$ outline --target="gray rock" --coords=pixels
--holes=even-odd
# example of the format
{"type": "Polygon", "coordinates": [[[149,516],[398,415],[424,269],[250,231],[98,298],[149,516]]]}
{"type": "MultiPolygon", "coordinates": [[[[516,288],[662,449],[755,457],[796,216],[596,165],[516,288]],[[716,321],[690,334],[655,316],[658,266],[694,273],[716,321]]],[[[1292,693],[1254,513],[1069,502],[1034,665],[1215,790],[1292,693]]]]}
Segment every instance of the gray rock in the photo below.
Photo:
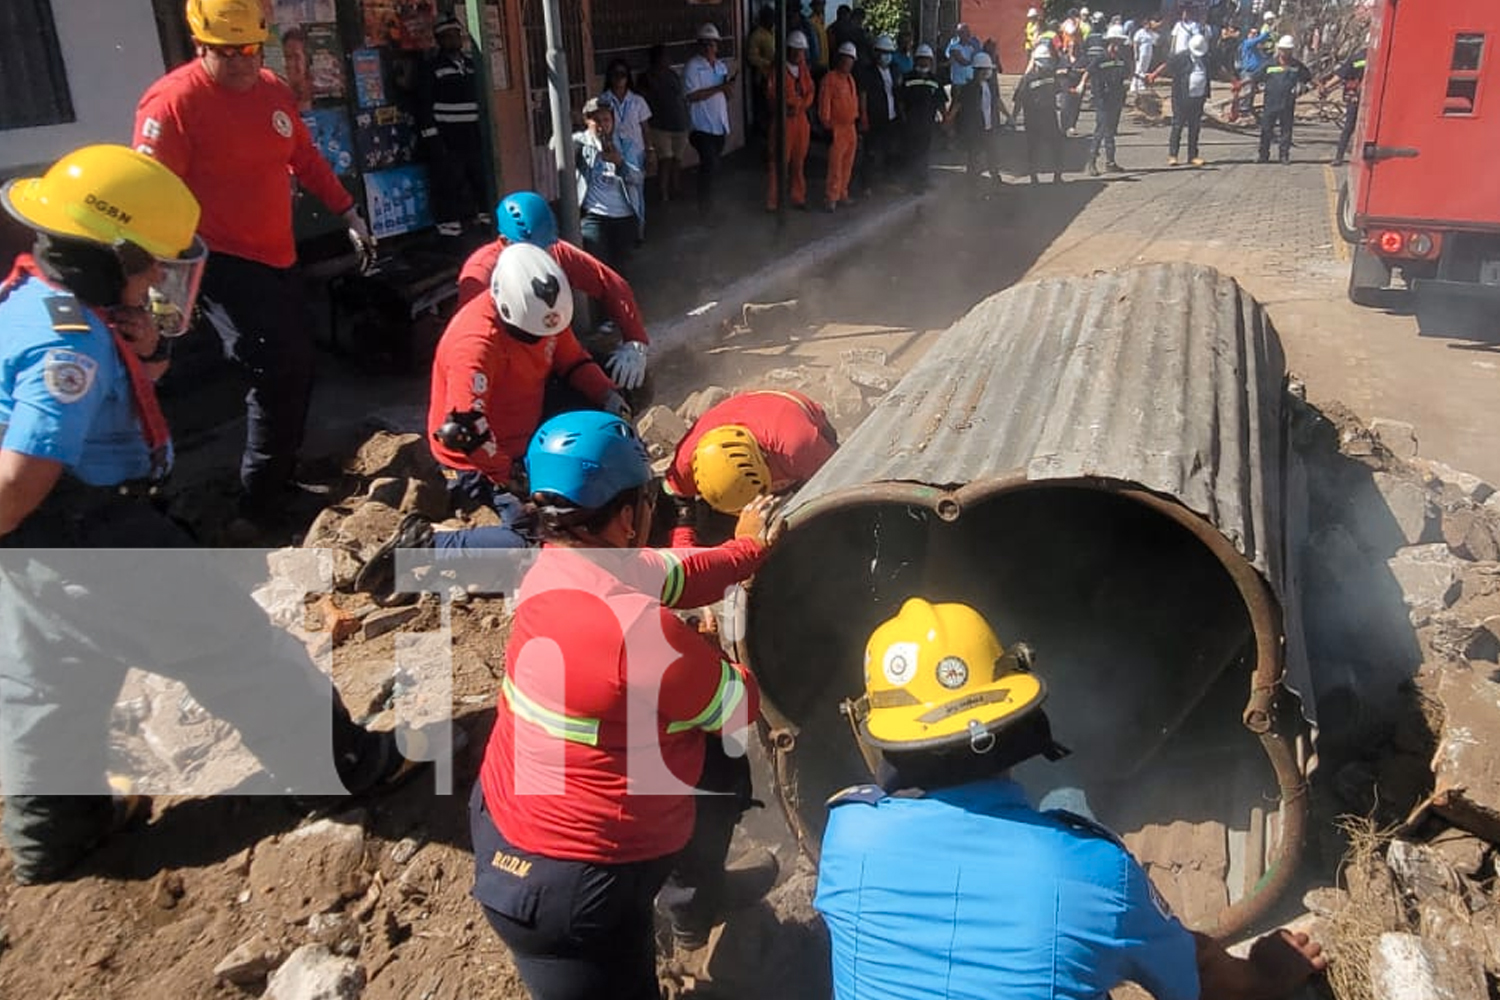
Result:
{"type": "Polygon", "coordinates": [[[422,841],[412,837],[407,837],[391,846],[389,855],[393,863],[400,865],[405,865],[413,858],[423,845],[422,841]]]}
{"type": "Polygon", "coordinates": [[[1401,591],[1404,602],[1408,608],[1413,625],[1421,625],[1437,612],[1445,609],[1457,595],[1460,577],[1461,561],[1451,553],[1445,543],[1411,546],[1398,550],[1395,556],[1386,562],[1401,591]]]}
{"type": "Polygon", "coordinates": [[[1478,562],[1488,562],[1500,559],[1500,538],[1497,534],[1497,519],[1487,511],[1476,507],[1462,507],[1443,512],[1441,525],[1442,535],[1452,551],[1463,558],[1478,562]]]}
{"type": "Polygon", "coordinates": [[[889,391],[900,381],[901,372],[887,365],[864,362],[844,362],[839,365],[838,373],[853,384],[876,393],[884,393],[889,391]]]}
{"type": "Polygon", "coordinates": [[[257,934],[238,945],[214,967],[213,972],[218,979],[240,986],[249,986],[259,983],[282,962],[284,955],[280,948],[268,941],[263,935],[257,934]]]}
{"type": "Polygon", "coordinates": [[[672,410],[665,406],[658,405],[650,408],[637,420],[637,429],[652,458],[658,458],[672,455],[678,443],[688,432],[688,424],[672,410]]]}
{"type": "Polygon", "coordinates": [[[1500,516],[1500,493],[1496,493],[1487,498],[1483,503],[1483,507],[1497,516],[1500,516]]]}
{"type": "Polygon", "coordinates": [[[1436,851],[1426,846],[1395,838],[1387,847],[1386,860],[1401,887],[1409,897],[1420,899],[1455,896],[1462,891],[1462,882],[1457,874],[1436,851]]]}
{"type": "Polygon", "coordinates": [[[1411,480],[1385,472],[1375,472],[1372,477],[1375,486],[1380,494],[1406,543],[1412,545],[1422,541],[1432,510],[1426,490],[1419,484],[1411,480]]]}
{"type": "Polygon", "coordinates": [[[308,944],[295,950],[284,964],[271,975],[263,1000],[357,1000],[363,991],[366,977],[363,968],[352,959],[336,956],[321,944],[308,944]]]}
{"type": "Polygon", "coordinates": [[[1370,429],[1380,443],[1396,457],[1410,460],[1418,455],[1418,442],[1413,425],[1406,422],[1385,418],[1375,418],[1370,421],[1370,429]]]}
{"type": "Polygon", "coordinates": [[[1477,503],[1483,503],[1496,492],[1494,487],[1476,475],[1458,470],[1440,462],[1425,459],[1421,464],[1435,478],[1444,484],[1455,488],[1465,497],[1477,503]]]}
{"type": "Polygon", "coordinates": [[[309,935],[315,943],[322,944],[338,955],[351,956],[356,955],[360,949],[360,925],[351,915],[341,912],[314,914],[309,920],[307,926],[309,935]]]}
{"type": "Polygon", "coordinates": [[[432,482],[422,479],[408,479],[398,505],[398,509],[402,514],[415,513],[433,521],[440,521],[447,517],[449,512],[449,499],[446,489],[432,482]]]}
{"type": "Polygon", "coordinates": [[[712,385],[696,391],[689,395],[682,405],[677,408],[676,413],[686,424],[690,425],[700,418],[704,413],[728,399],[732,395],[730,391],[722,386],[712,385]]]}
{"type": "Polygon", "coordinates": [[[1319,887],[1308,891],[1303,897],[1303,904],[1309,912],[1317,916],[1326,918],[1335,916],[1350,904],[1350,896],[1347,891],[1334,887],[1319,887]]]}
{"type": "Polygon", "coordinates": [[[796,323],[802,314],[802,304],[797,298],[783,301],[764,303],[746,303],[742,306],[741,315],[742,325],[758,333],[766,333],[784,329],[796,323]]]}
{"type": "Polygon", "coordinates": [[[379,611],[371,614],[364,619],[361,626],[361,633],[364,640],[371,641],[405,625],[417,618],[422,610],[416,604],[379,611]]]}
{"type": "Polygon", "coordinates": [[[1428,646],[1436,653],[1453,660],[1482,660],[1495,661],[1500,654],[1500,641],[1492,630],[1490,620],[1467,616],[1460,607],[1435,613],[1431,617],[1425,636],[1428,646]]]}
{"type": "Polygon", "coordinates": [[[821,374],[805,365],[794,368],[778,368],[767,371],[760,378],[761,387],[773,389],[805,391],[821,381],[821,374]]]}
{"type": "Polygon", "coordinates": [[[1482,840],[1461,830],[1449,829],[1439,834],[1426,845],[1439,856],[1457,873],[1467,876],[1475,876],[1482,868],[1490,846],[1482,840]]]}
{"type": "Polygon", "coordinates": [[[1433,760],[1434,786],[1431,803],[1433,809],[1455,826],[1491,842],[1500,841],[1500,685],[1464,665],[1445,664],[1438,667],[1434,694],[1444,718],[1433,760]]]}
{"type": "Polygon", "coordinates": [[[1488,1000],[1482,957],[1466,949],[1454,948],[1407,933],[1386,932],[1380,935],[1371,950],[1369,968],[1373,1000],[1488,1000]]]}

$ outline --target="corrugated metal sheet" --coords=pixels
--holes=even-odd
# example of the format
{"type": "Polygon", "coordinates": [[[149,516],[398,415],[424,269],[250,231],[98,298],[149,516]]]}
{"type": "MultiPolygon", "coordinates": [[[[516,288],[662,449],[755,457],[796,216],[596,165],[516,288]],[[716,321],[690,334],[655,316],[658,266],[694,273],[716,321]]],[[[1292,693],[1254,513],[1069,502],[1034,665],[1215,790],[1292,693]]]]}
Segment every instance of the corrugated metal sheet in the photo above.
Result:
{"type": "Polygon", "coordinates": [[[837,490],[885,480],[951,486],[1021,474],[1031,481],[1099,477],[1134,483],[1174,498],[1212,523],[1277,588],[1283,581],[1282,532],[1285,455],[1282,403],[1286,368],[1280,343],[1262,308],[1233,281],[1210,267],[1164,263],[1083,278],[1052,278],[1021,285],[986,299],[945,333],[908,375],[880,403],[827,465],[794,498],[791,510],[837,490]]]}

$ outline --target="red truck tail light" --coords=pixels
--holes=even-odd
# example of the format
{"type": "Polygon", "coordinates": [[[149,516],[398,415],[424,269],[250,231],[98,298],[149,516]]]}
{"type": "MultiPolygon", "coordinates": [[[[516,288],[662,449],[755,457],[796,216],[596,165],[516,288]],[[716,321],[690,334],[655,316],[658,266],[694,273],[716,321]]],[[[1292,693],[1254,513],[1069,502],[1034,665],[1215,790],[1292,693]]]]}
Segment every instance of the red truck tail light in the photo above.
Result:
{"type": "Polygon", "coordinates": [[[1401,233],[1393,230],[1387,230],[1380,233],[1378,240],[1378,246],[1381,252],[1390,255],[1400,254],[1405,246],[1405,241],[1401,233]]]}

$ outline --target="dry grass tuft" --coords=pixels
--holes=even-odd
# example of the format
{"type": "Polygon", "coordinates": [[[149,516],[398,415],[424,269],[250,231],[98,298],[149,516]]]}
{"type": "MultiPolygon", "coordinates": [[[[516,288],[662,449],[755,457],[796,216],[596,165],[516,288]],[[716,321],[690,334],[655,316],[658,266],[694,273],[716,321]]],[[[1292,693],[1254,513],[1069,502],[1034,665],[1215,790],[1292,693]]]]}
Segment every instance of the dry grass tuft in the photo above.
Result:
{"type": "MultiPolygon", "coordinates": [[[[1391,929],[1389,902],[1351,891],[1349,903],[1327,920],[1332,958],[1327,973],[1328,984],[1336,1000],[1376,1000],[1369,974],[1370,956],[1379,935],[1391,929]]],[[[1367,872],[1385,868],[1384,849],[1394,833],[1394,827],[1378,828],[1373,818],[1365,816],[1343,816],[1338,823],[1350,845],[1340,865],[1341,878],[1348,884],[1350,871],[1367,872]]],[[[1355,885],[1366,884],[1371,880],[1355,877],[1355,885]]]]}

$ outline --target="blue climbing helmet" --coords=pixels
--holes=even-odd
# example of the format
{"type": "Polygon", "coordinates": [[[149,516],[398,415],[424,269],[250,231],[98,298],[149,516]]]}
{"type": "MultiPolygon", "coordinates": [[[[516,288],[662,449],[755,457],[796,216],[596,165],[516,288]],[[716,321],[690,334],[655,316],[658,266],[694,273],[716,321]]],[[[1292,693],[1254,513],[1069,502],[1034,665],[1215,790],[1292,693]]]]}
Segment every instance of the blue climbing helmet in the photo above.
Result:
{"type": "Polygon", "coordinates": [[[549,204],[538,194],[528,190],[507,195],[496,206],[496,221],[499,234],[509,243],[528,243],[548,250],[558,239],[557,223],[549,204]]]}
{"type": "Polygon", "coordinates": [[[575,509],[597,510],[623,492],[645,486],[654,478],[645,447],[633,426],[620,418],[601,411],[575,411],[561,414],[545,422],[535,433],[527,449],[526,462],[531,492],[560,498],[575,509]]]}

